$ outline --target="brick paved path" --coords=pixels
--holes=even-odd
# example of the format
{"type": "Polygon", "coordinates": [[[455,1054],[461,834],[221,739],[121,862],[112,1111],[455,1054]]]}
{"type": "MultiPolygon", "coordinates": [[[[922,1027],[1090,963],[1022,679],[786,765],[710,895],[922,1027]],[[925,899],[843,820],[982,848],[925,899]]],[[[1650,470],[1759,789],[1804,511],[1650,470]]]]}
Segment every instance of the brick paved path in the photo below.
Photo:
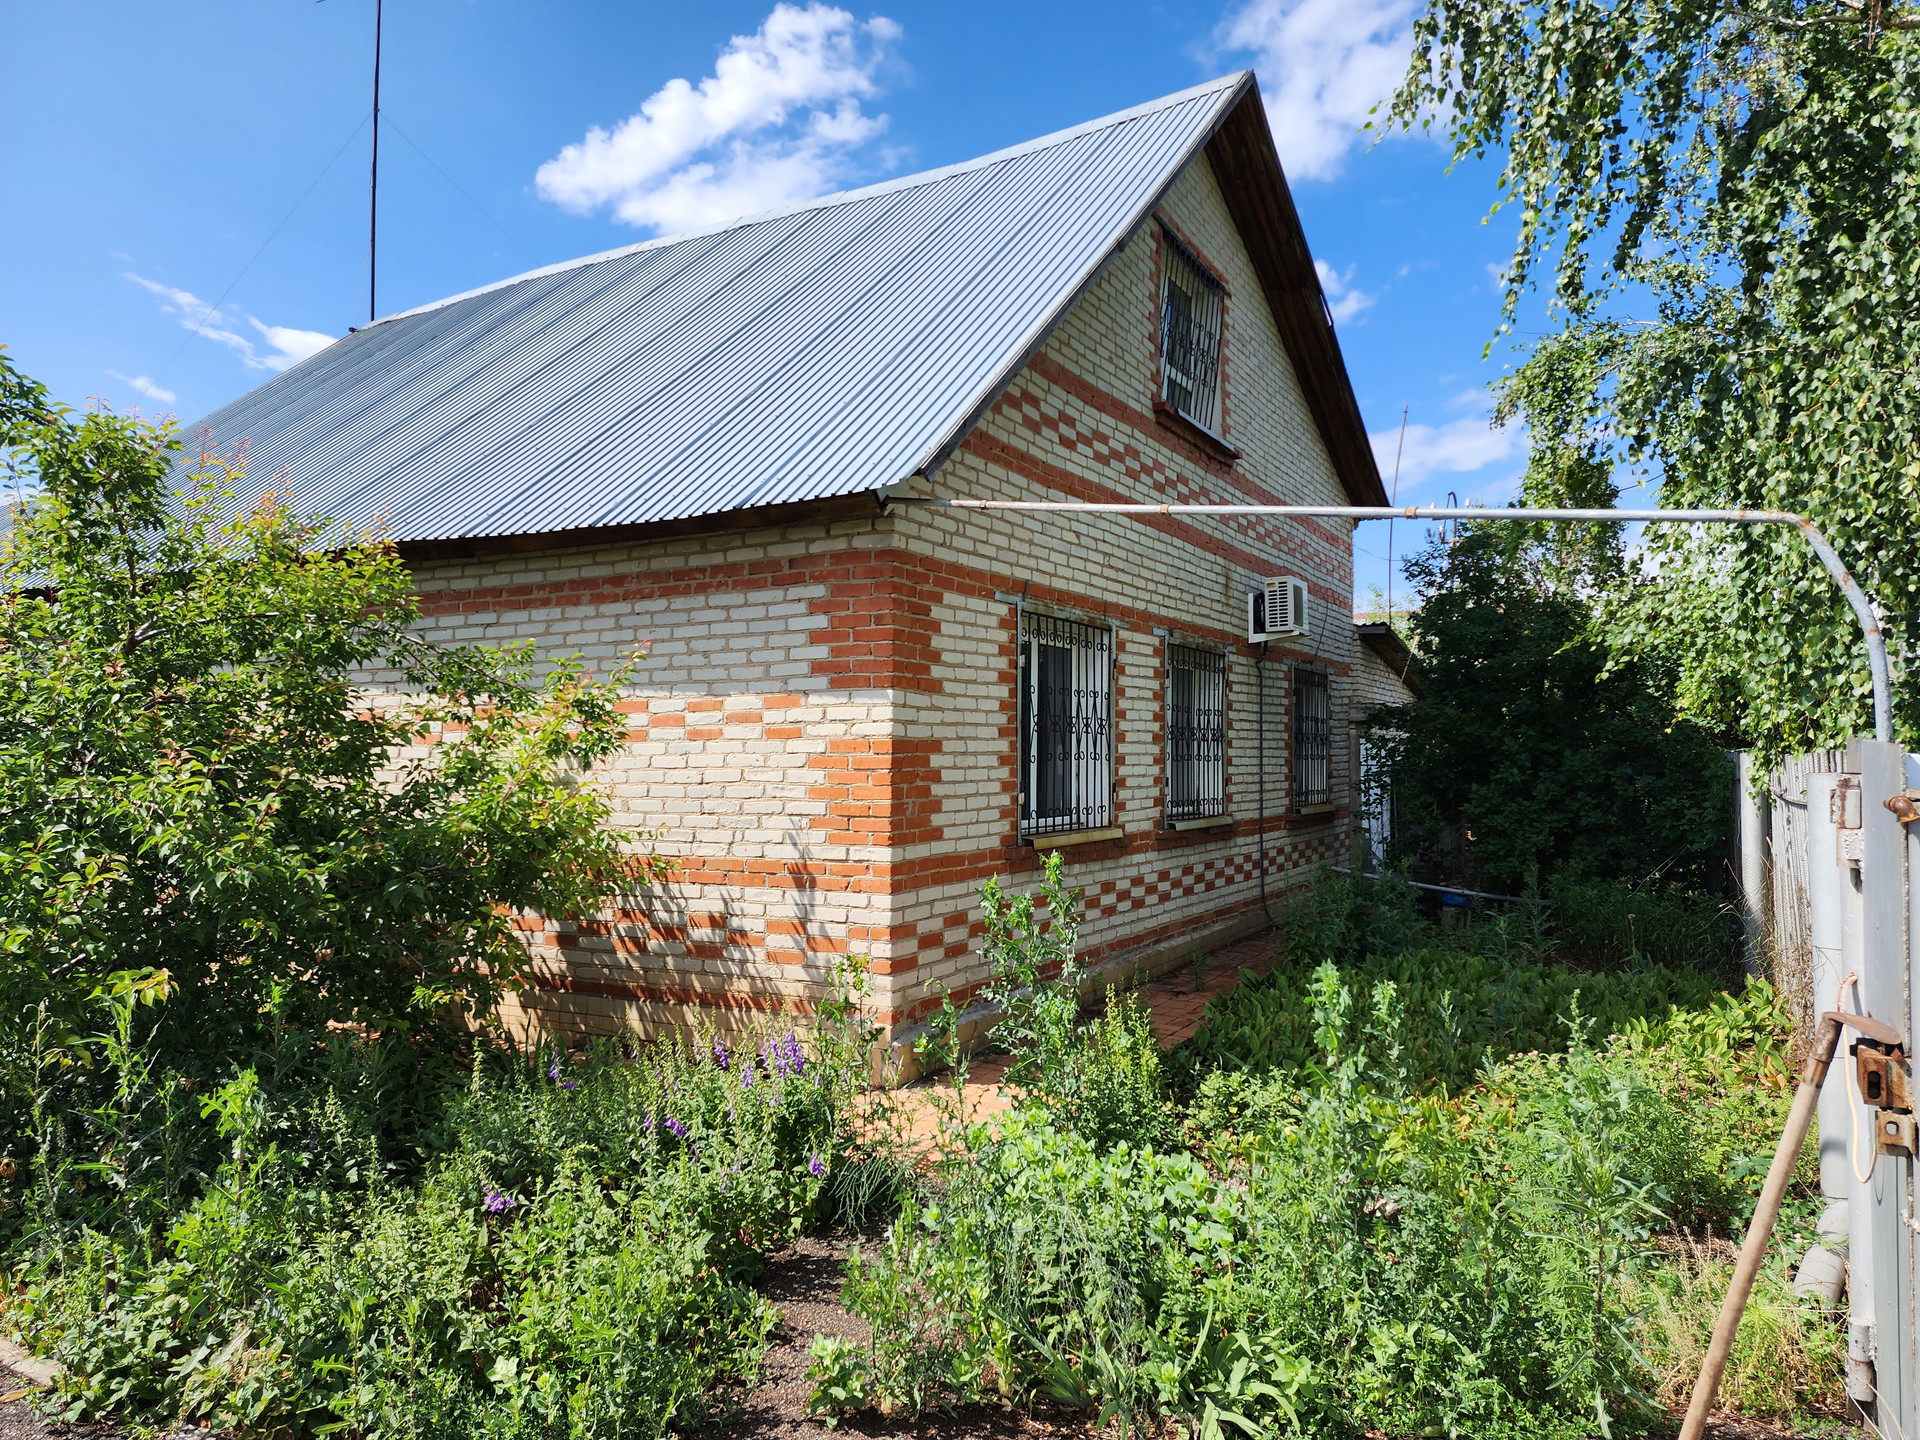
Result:
{"type": "MultiPolygon", "coordinates": [[[[1135,991],[1148,1012],[1162,1050],[1169,1049],[1196,1033],[1209,1000],[1230,991],[1240,983],[1242,968],[1263,975],[1278,959],[1273,937],[1261,932],[1210,954],[1202,985],[1196,988],[1191,972],[1174,970],[1135,991]]],[[[888,1102],[898,1108],[897,1121],[915,1139],[930,1139],[940,1131],[940,1104],[951,1104],[951,1076],[934,1076],[895,1091],[888,1102]]],[[[977,1059],[970,1068],[962,1099],[968,1122],[1011,1109],[1013,1101],[1000,1087],[1011,1057],[996,1055],[977,1059]]]]}

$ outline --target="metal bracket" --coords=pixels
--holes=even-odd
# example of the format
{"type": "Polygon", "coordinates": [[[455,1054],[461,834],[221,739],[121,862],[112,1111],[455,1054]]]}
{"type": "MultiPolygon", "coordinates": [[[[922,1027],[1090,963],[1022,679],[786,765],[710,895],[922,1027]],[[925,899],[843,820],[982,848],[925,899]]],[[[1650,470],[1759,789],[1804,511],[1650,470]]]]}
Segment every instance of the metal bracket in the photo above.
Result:
{"type": "Polygon", "coordinates": [[[1851,1046],[1855,1062],[1859,1093],[1866,1104],[1880,1110],[1911,1113],[1913,1109],[1910,1073],[1903,1048],[1899,1045],[1886,1046],[1877,1041],[1862,1039],[1851,1046]]]}
{"type": "Polygon", "coordinates": [[[1830,801],[1830,822],[1842,830],[1858,830],[1862,824],[1862,795],[1859,775],[1842,774],[1837,779],[1830,801]]]}
{"type": "Polygon", "coordinates": [[[1880,1153],[1913,1156],[1917,1149],[1915,1116],[1909,1111],[1875,1110],[1876,1150],[1880,1153]]]}

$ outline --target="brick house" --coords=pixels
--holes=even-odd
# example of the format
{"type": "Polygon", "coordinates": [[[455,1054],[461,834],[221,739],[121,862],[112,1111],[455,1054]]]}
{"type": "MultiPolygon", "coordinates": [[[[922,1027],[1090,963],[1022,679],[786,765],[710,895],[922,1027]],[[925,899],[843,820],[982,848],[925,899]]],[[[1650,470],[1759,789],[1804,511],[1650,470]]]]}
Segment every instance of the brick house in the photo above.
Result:
{"type": "Polygon", "coordinates": [[[256,475],[349,527],[380,518],[414,567],[430,633],[453,640],[520,641],[602,662],[648,647],[627,699],[631,744],[606,770],[620,824],[650,831],[676,874],[597,917],[526,920],[537,975],[510,1019],[574,1029],[676,1023],[818,994],[832,956],[869,955],[878,1019],[903,1036],[947,988],[963,994],[978,983],[976,888],[987,875],[1026,876],[1056,846],[1089,899],[1082,948],[1090,963],[1153,968],[1264,925],[1263,909],[1314,865],[1350,854],[1353,710],[1405,690],[1351,623],[1351,525],[1301,517],[1093,517],[957,511],[896,503],[917,496],[1385,504],[1380,480],[1251,74],[1241,74],[962,165],[537,272],[367,326],[207,419],[213,444],[247,438],[256,475]]]}

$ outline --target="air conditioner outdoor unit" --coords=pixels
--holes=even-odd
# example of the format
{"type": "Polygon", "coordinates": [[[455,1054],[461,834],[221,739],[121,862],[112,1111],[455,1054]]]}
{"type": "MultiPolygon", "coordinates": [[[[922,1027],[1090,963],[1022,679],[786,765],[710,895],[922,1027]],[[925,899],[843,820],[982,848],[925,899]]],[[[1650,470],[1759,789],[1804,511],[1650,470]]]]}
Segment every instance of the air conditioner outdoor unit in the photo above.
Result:
{"type": "Polygon", "coordinates": [[[1293,577],[1277,577],[1266,580],[1261,588],[1248,592],[1248,639],[1256,643],[1278,638],[1306,636],[1309,632],[1307,586],[1303,580],[1293,577]]]}

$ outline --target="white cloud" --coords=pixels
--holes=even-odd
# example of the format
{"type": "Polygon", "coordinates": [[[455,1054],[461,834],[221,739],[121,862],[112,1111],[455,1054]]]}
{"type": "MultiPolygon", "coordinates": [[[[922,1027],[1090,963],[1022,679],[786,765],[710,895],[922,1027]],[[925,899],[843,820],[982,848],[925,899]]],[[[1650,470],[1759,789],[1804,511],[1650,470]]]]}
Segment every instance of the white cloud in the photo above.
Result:
{"type": "Polygon", "coordinates": [[[106,370],[108,375],[128,385],[138,392],[162,404],[173,404],[177,399],[177,394],[162,387],[145,375],[128,376],[113,370],[106,370]]]}
{"type": "MultiPolygon", "coordinates": [[[[1495,476],[1477,475],[1488,467],[1513,460],[1521,450],[1524,434],[1518,423],[1495,428],[1487,411],[1487,395],[1482,391],[1455,397],[1454,404],[1474,404],[1476,412],[1439,425],[1409,424],[1405,432],[1405,446],[1399,462],[1399,487],[1403,495],[1438,475],[1474,476],[1480,484],[1472,499],[1505,501],[1515,491],[1515,476],[1505,473],[1495,476]]],[[[1400,429],[1396,426],[1369,434],[1383,478],[1391,484],[1396,453],[1400,443],[1400,429]]]]}
{"type": "Polygon", "coordinates": [[[288,327],[268,325],[250,316],[249,322],[273,348],[274,352],[261,358],[261,367],[278,371],[318,353],[333,343],[335,338],[328,334],[288,327]]]}
{"type": "MultiPolygon", "coordinates": [[[[335,337],[323,333],[267,324],[243,312],[226,313],[187,291],[155,282],[130,271],[124,276],[160,298],[162,311],[175,316],[183,327],[234,350],[248,368],[279,373],[333,343],[335,337]],[[243,320],[252,327],[270,348],[263,352],[237,328],[243,320]]],[[[128,381],[140,389],[138,381],[128,381]]]]}
{"type": "Polygon", "coordinates": [[[1351,281],[1357,267],[1350,265],[1344,273],[1335,271],[1326,261],[1316,259],[1313,264],[1328,300],[1330,313],[1336,324],[1342,324],[1362,310],[1372,305],[1378,299],[1378,292],[1364,292],[1352,286],[1351,281]]]}
{"type": "Polygon", "coordinates": [[[853,172],[858,150],[886,130],[888,116],[866,114],[861,103],[879,94],[878,74],[902,32],[896,23],[880,15],[862,23],[847,11],[815,2],[804,7],[778,3],[753,36],[733,36],[710,75],[695,86],[682,77],[670,80],[610,132],[597,126],[539,168],[535,182],[542,197],[582,214],[607,205],[626,223],[663,231],[700,227],[815,197],[845,183],[853,172]]]}
{"type": "Polygon", "coordinates": [[[1412,48],[1413,0],[1250,0],[1223,20],[1214,38],[1224,50],[1253,52],[1277,148],[1290,178],[1335,178],[1372,110],[1390,97],[1406,71],[1412,48]]]}

